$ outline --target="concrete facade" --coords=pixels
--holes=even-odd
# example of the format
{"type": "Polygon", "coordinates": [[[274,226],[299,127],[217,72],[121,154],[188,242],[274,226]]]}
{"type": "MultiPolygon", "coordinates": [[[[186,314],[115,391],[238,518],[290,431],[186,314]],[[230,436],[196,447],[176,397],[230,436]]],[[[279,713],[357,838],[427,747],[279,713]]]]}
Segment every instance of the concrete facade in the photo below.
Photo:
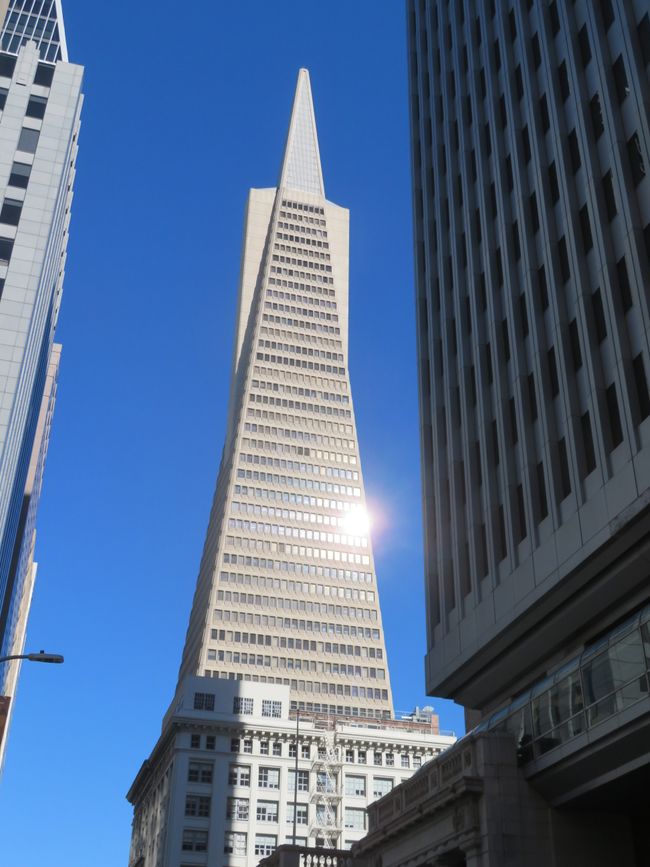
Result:
{"type": "Polygon", "coordinates": [[[186,867],[190,865],[227,864],[237,867],[253,865],[284,843],[293,843],[293,809],[297,800],[296,844],[306,847],[349,848],[366,834],[366,807],[412,775],[422,763],[451,746],[455,738],[438,734],[436,716],[427,722],[410,719],[377,721],[309,715],[297,721],[290,713],[290,687],[267,684],[193,677],[186,680],[166,715],[160,739],[135,780],[127,797],[135,806],[130,861],[131,867],[186,867]],[[296,749],[298,776],[297,799],[295,789],[296,749]]]}
{"type": "MultiPolygon", "coordinates": [[[[646,0],[445,3],[432,0],[407,2],[427,605],[426,691],[462,702],[476,734],[502,733],[513,738],[520,778],[547,811],[546,863],[610,864],[603,828],[616,838],[618,864],[648,864],[648,805],[644,792],[650,780],[649,620],[650,486],[650,306],[650,13],[646,0]]],[[[491,854],[485,863],[535,863],[530,856],[519,862],[491,854]]],[[[504,827],[496,824],[495,853],[504,827]]],[[[512,829],[523,840],[522,818],[512,829]]]]}
{"type": "MultiPolygon", "coordinates": [[[[53,343],[62,292],[71,209],[82,96],[82,68],[67,62],[64,25],[59,1],[34,5],[26,0],[11,0],[0,34],[0,286],[0,656],[8,655],[23,646],[35,571],[33,560],[34,526],[53,405],[59,354],[53,343]]],[[[0,693],[5,729],[15,693],[18,669],[14,664],[0,665],[0,693]]],[[[4,752],[6,738],[0,737],[0,751],[4,752]]]]}

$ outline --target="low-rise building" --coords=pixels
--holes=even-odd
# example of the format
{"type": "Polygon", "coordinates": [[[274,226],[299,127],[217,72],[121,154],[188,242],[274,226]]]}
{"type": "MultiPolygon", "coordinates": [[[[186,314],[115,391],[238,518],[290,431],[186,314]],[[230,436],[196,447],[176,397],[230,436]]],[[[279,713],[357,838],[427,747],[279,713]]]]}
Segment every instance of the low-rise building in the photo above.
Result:
{"type": "Polygon", "coordinates": [[[249,867],[269,855],[281,844],[294,843],[306,847],[349,848],[367,833],[367,806],[412,776],[422,765],[455,742],[453,735],[440,735],[436,714],[422,713],[397,720],[360,720],[302,713],[298,719],[290,708],[290,687],[241,681],[188,677],[164,718],[162,733],[149,759],[144,763],[127,796],[135,808],[129,867],[185,867],[211,864],[249,867]]]}

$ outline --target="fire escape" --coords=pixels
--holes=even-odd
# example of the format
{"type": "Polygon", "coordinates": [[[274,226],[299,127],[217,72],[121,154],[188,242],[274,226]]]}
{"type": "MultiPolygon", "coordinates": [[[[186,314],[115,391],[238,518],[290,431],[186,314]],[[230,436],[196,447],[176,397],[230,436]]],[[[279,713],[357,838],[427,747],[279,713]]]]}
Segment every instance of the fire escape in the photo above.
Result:
{"type": "Polygon", "coordinates": [[[339,748],[335,746],[335,735],[333,731],[323,735],[317,750],[317,756],[312,766],[311,780],[315,780],[310,796],[311,803],[315,805],[314,819],[310,827],[310,836],[315,837],[315,845],[327,848],[338,848],[341,831],[341,760],[339,748]]]}

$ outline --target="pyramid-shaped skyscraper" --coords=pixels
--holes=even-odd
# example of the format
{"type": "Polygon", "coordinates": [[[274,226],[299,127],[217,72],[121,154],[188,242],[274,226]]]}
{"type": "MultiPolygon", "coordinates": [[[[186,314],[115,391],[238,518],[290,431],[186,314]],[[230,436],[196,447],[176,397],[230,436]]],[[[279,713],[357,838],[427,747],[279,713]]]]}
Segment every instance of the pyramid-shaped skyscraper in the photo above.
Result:
{"type": "Polygon", "coordinates": [[[278,188],[250,190],[246,213],[227,433],[179,677],[195,675],[290,685],[293,707],[318,712],[378,718],[391,716],[392,702],[348,369],[348,210],[326,200],[308,71],[300,70],[278,188]]]}

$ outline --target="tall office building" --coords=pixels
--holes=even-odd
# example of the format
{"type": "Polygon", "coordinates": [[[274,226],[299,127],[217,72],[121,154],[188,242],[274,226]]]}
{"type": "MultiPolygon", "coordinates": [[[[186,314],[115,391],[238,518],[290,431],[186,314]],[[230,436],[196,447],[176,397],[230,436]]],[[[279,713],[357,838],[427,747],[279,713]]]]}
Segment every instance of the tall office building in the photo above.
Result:
{"type": "MultiPolygon", "coordinates": [[[[81,104],[82,68],[68,62],[63,20],[59,0],[11,0],[0,35],[0,266],[0,657],[22,644],[31,593],[33,529],[47,436],[36,436],[42,411],[51,413],[53,403],[45,396],[48,371],[53,386],[59,354],[53,352],[53,338],[59,310],[64,273],[81,104]],[[29,476],[30,463],[35,473],[29,476]]],[[[0,664],[0,692],[4,715],[15,686],[16,671],[0,664]]]]}
{"type": "Polygon", "coordinates": [[[229,864],[251,867],[284,842],[348,849],[365,832],[366,806],[455,740],[438,734],[437,718],[393,720],[391,694],[348,371],[348,211],[325,198],[308,72],[300,70],[278,188],[250,190],[246,212],[230,402],[225,443],[174,701],[164,719],[162,735],[127,794],[134,809],[130,867],[229,864]]]}
{"type": "MultiPolygon", "coordinates": [[[[530,797],[528,825],[515,810],[509,831],[496,822],[484,826],[476,850],[461,846],[448,863],[502,864],[489,837],[527,834],[533,842],[518,864],[581,863],[649,863],[647,788],[650,778],[650,651],[648,557],[650,550],[650,171],[650,20],[647,0],[467,0],[457,3],[411,0],[407,4],[411,115],[428,638],[426,677],[428,693],[453,698],[468,708],[468,721],[482,723],[467,748],[484,732],[511,732],[530,797]]],[[[510,793],[519,810],[523,796],[510,793]]]]}
{"type": "Polygon", "coordinates": [[[250,190],[246,212],[230,402],[226,438],[178,681],[189,675],[254,679],[291,685],[293,703],[302,709],[374,718],[391,717],[392,702],[348,371],[348,210],[326,201],[308,72],[300,72],[278,188],[250,190]]]}

